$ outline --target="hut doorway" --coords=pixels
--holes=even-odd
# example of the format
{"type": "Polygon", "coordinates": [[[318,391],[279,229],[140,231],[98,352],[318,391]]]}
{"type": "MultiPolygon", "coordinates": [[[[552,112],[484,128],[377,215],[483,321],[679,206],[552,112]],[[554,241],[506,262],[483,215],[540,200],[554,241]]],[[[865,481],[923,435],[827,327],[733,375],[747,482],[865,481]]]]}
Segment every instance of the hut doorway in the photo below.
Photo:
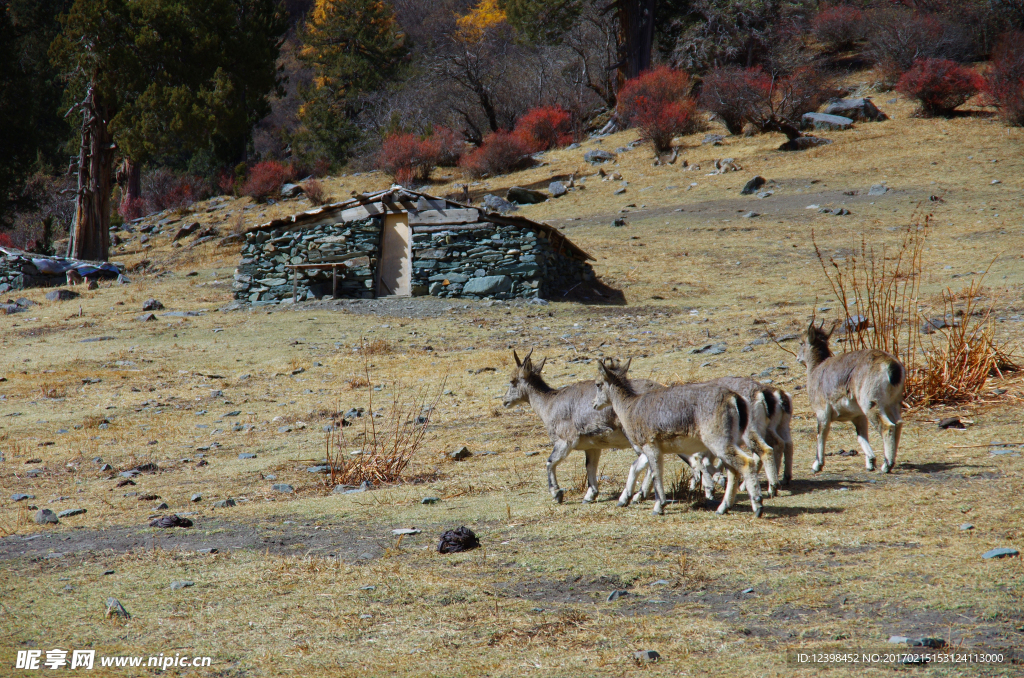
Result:
{"type": "Polygon", "coordinates": [[[377,296],[411,296],[411,229],[408,222],[408,213],[390,213],[386,215],[382,236],[381,255],[377,291],[377,296]]]}

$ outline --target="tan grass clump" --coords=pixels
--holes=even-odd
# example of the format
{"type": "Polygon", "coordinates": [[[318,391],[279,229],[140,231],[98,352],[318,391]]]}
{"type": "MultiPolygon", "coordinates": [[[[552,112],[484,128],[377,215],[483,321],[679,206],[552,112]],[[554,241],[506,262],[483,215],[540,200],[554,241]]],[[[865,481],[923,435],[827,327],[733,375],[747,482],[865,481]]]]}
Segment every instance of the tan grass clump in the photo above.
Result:
{"type": "Polygon", "coordinates": [[[937,328],[928,340],[922,339],[922,325],[930,321],[922,315],[920,303],[924,247],[930,224],[927,216],[923,223],[912,223],[904,230],[902,240],[895,253],[889,254],[884,246],[879,254],[862,239],[859,256],[850,256],[842,264],[820,252],[812,230],[812,241],[822,269],[845,316],[841,326],[847,350],[879,349],[896,356],[908,370],[904,400],[912,408],[963,403],[977,399],[989,377],[1018,369],[1011,351],[1004,346],[997,346],[994,340],[993,302],[984,310],[977,309],[983,290],[980,279],[957,293],[947,288],[942,294],[942,306],[946,327],[937,328]]]}
{"type": "Polygon", "coordinates": [[[383,339],[375,339],[368,342],[362,340],[359,351],[363,356],[376,356],[389,355],[395,352],[394,345],[383,339]]]}

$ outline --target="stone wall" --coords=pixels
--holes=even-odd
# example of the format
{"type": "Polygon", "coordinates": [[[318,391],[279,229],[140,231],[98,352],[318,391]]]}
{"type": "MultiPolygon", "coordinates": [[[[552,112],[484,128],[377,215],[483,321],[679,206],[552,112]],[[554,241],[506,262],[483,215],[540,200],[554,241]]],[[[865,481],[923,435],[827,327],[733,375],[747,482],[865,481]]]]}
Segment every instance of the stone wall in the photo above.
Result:
{"type": "MultiPolygon", "coordinates": [[[[414,296],[427,295],[476,299],[545,298],[594,278],[593,269],[584,261],[560,252],[558,243],[552,244],[546,232],[522,225],[481,222],[457,227],[414,227],[412,239],[412,291],[414,296]]],[[[369,218],[360,221],[326,223],[308,227],[298,226],[248,232],[233,287],[236,299],[258,305],[290,302],[293,294],[293,273],[286,265],[314,263],[325,259],[356,255],[338,269],[339,297],[368,298],[373,296],[374,274],[380,250],[381,219],[369,218]]],[[[300,270],[297,289],[299,301],[332,294],[331,270],[300,270]]]]}

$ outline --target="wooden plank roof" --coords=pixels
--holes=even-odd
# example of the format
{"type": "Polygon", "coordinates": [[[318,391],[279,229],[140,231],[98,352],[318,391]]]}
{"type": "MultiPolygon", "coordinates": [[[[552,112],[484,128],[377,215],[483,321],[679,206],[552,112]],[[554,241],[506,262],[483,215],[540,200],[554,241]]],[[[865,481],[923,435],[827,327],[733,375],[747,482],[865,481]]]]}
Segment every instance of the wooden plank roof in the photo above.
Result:
{"type": "Polygon", "coordinates": [[[357,195],[349,199],[333,203],[250,227],[246,232],[270,230],[281,228],[298,229],[315,226],[339,218],[348,221],[394,212],[419,212],[475,209],[480,211],[481,220],[493,223],[520,226],[545,233],[557,249],[567,249],[583,260],[595,261],[594,257],[573,243],[556,228],[548,224],[513,215],[503,215],[496,212],[488,212],[481,206],[468,205],[445,198],[430,195],[395,185],[389,189],[357,195]]]}

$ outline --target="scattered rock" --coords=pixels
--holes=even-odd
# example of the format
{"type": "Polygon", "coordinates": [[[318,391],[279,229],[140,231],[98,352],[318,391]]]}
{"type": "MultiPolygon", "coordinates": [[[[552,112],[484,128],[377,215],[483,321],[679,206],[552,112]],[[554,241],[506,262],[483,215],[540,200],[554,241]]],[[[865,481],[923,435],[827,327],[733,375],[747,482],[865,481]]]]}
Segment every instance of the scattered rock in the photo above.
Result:
{"type": "Polygon", "coordinates": [[[910,647],[924,647],[934,649],[940,649],[946,645],[946,641],[939,638],[921,637],[923,638],[907,638],[906,645],[910,647]]]}
{"type": "Polygon", "coordinates": [[[969,531],[974,529],[974,525],[969,523],[965,523],[960,525],[960,528],[959,526],[960,531],[969,531]]]}
{"type": "MultiPolygon", "coordinates": [[[[888,116],[877,108],[869,97],[860,98],[844,99],[832,102],[825,109],[824,113],[829,115],[846,117],[855,121],[880,121],[889,120],[888,116]]],[[[892,99],[891,103],[897,101],[892,99]]]]}
{"type": "Polygon", "coordinates": [[[713,344],[707,344],[701,347],[695,348],[689,351],[690,354],[718,355],[726,352],[726,344],[723,342],[713,344]]]}
{"type": "Polygon", "coordinates": [[[1015,549],[1002,547],[990,550],[981,556],[985,559],[998,559],[1006,557],[1014,557],[1019,555],[1019,551],[1015,549]]]}
{"type": "Polygon", "coordinates": [[[116,598],[111,597],[107,599],[105,617],[109,619],[110,618],[130,619],[131,615],[116,598]]]}
{"type": "Polygon", "coordinates": [[[660,660],[661,655],[657,651],[651,650],[636,651],[633,656],[635,661],[642,663],[654,663],[660,660]]]}
{"type": "Polygon", "coordinates": [[[553,198],[557,198],[565,195],[568,191],[568,189],[563,182],[559,181],[555,181],[550,183],[548,188],[549,192],[553,198]]]}
{"type": "Polygon", "coordinates": [[[616,155],[608,151],[601,149],[594,149],[584,154],[584,160],[591,164],[600,164],[606,162],[611,161],[616,159],[616,155]]]}
{"type": "Polygon", "coordinates": [[[58,289],[47,293],[45,297],[47,301],[67,301],[81,296],[76,292],[70,291],[71,290],[58,289]]]}
{"type": "Polygon", "coordinates": [[[868,192],[868,196],[880,196],[885,194],[889,189],[883,184],[877,184],[871,186],[868,192]]]}
{"type": "Polygon", "coordinates": [[[454,530],[447,531],[442,534],[437,548],[439,553],[445,554],[466,551],[479,547],[480,543],[473,531],[465,526],[462,526],[454,530]]]}
{"type": "Polygon", "coordinates": [[[437,504],[440,500],[436,497],[423,497],[420,503],[423,505],[430,505],[437,504]]]}
{"type": "Polygon", "coordinates": [[[149,523],[149,527],[168,528],[180,527],[185,528],[193,526],[193,522],[187,518],[182,518],[175,514],[173,514],[155,519],[149,523]]]}
{"type": "Polygon", "coordinates": [[[281,186],[280,193],[281,197],[286,199],[298,197],[304,193],[304,191],[301,185],[291,183],[287,183],[281,186]]]}
{"type": "Polygon", "coordinates": [[[755,218],[760,216],[760,214],[756,212],[752,211],[750,211],[743,215],[742,214],[742,218],[755,218]]]}
{"type": "Polygon", "coordinates": [[[295,492],[293,485],[281,483],[283,484],[274,484],[271,489],[277,492],[284,493],[293,493],[295,492]]]}
{"type": "Polygon", "coordinates": [[[64,518],[84,514],[87,512],[87,509],[81,508],[76,508],[74,509],[69,509],[62,511],[58,514],[57,513],[57,518],[64,518]]]}
{"type": "Polygon", "coordinates": [[[50,524],[55,524],[60,523],[57,516],[51,509],[39,509],[34,517],[34,522],[41,525],[50,524]]]}
{"type": "Polygon", "coordinates": [[[943,429],[966,429],[966,426],[959,417],[949,417],[938,422],[938,428],[943,429]]]}
{"type": "Polygon", "coordinates": [[[35,495],[23,494],[14,494],[10,497],[12,502],[17,502],[25,500],[30,500],[35,499],[35,495]]]}
{"type": "Polygon", "coordinates": [[[702,145],[705,144],[711,144],[717,146],[722,145],[722,141],[724,140],[724,136],[717,134],[707,134],[702,141],[702,145]]]}
{"type": "Polygon", "coordinates": [[[612,602],[618,599],[629,595],[629,592],[625,590],[614,590],[609,594],[607,598],[607,602],[612,602]]]}
{"type": "Polygon", "coordinates": [[[171,590],[180,590],[185,588],[194,586],[196,584],[192,581],[186,581],[175,581],[171,582],[170,587],[171,590]]]}
{"type": "Polygon", "coordinates": [[[238,453],[238,459],[240,460],[253,459],[257,458],[257,455],[253,453],[238,453]]]}
{"type": "Polygon", "coordinates": [[[461,446],[452,452],[448,455],[450,459],[457,461],[463,460],[469,458],[473,456],[472,452],[465,446],[461,446]]]}
{"type": "Polygon", "coordinates": [[[200,228],[200,224],[197,221],[190,224],[179,228],[172,238],[172,243],[193,234],[200,228]]]}
{"type": "Polygon", "coordinates": [[[400,528],[398,529],[393,529],[391,533],[395,536],[409,535],[413,535],[421,533],[421,530],[414,528],[400,528]]]}
{"type": "Polygon", "coordinates": [[[154,510],[165,510],[169,509],[169,505],[165,502],[162,502],[162,503],[156,506],[154,510]]]}
{"type": "Polygon", "coordinates": [[[463,294],[471,294],[481,296],[491,296],[511,291],[513,283],[512,278],[506,275],[498,275],[496,276],[486,276],[471,278],[464,285],[463,290],[463,294]]]}
{"type": "Polygon", "coordinates": [[[812,112],[804,113],[801,119],[801,128],[830,131],[841,131],[850,129],[853,124],[853,120],[847,117],[830,114],[812,112]]]}
{"type": "Polygon", "coordinates": [[[153,311],[162,310],[166,307],[158,300],[154,298],[151,298],[146,300],[143,304],[142,309],[144,311],[153,311]]]}
{"type": "Polygon", "coordinates": [[[779,146],[779,151],[800,151],[819,146],[831,144],[832,140],[811,136],[802,136],[787,141],[779,146]]]}
{"type": "Polygon", "coordinates": [[[514,186],[507,190],[506,198],[508,201],[520,204],[537,204],[547,201],[547,196],[543,193],[539,191],[514,186]]]}
{"type": "Polygon", "coordinates": [[[491,194],[486,194],[483,198],[484,206],[486,210],[503,214],[517,210],[516,206],[510,202],[498,196],[491,194]]]}
{"type": "Polygon", "coordinates": [[[215,502],[213,506],[216,508],[225,508],[237,506],[235,500],[231,498],[226,499],[215,502]]]}
{"type": "Polygon", "coordinates": [[[192,502],[198,502],[202,501],[202,495],[198,493],[191,495],[190,500],[192,502]]]}
{"type": "Polygon", "coordinates": [[[142,322],[146,322],[158,320],[154,313],[145,313],[137,316],[137,321],[142,322]]]}

